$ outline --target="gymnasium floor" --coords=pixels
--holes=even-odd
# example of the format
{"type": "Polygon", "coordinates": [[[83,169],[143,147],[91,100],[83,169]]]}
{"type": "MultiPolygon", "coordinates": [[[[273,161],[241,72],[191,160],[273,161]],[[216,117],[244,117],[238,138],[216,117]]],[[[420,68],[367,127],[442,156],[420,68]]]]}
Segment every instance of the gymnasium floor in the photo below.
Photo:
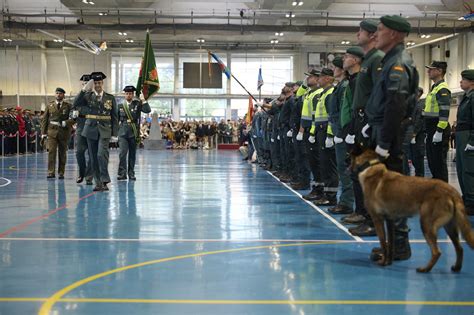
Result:
{"type": "Polygon", "coordinates": [[[300,314],[474,314],[474,253],[464,244],[465,254],[463,271],[456,275],[449,270],[456,257],[451,244],[447,243],[444,232],[440,233],[440,244],[443,254],[431,274],[417,274],[415,268],[426,263],[430,255],[415,218],[410,220],[412,248],[412,259],[382,268],[368,260],[370,249],[378,244],[375,238],[354,238],[325,211],[311,206],[265,171],[242,161],[238,153],[217,151],[139,151],[136,182],[117,182],[118,151],[112,151],[109,169],[112,179],[109,192],[94,193],[91,186],[75,184],[76,165],[73,152],[69,150],[66,180],[46,180],[46,154],[1,158],[0,199],[0,314],[300,314]]]}

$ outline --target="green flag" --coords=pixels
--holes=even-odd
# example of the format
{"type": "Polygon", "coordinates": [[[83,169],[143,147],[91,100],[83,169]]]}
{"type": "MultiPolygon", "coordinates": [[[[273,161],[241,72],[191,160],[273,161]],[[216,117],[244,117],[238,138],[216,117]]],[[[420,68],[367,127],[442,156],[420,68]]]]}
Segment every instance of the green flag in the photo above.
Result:
{"type": "Polygon", "coordinates": [[[154,93],[158,92],[160,87],[157,68],[156,67],[155,58],[151,44],[149,36],[149,32],[147,31],[146,37],[144,54],[142,60],[136,90],[137,88],[136,95],[139,96],[141,91],[143,94],[145,99],[148,100],[154,93]]]}

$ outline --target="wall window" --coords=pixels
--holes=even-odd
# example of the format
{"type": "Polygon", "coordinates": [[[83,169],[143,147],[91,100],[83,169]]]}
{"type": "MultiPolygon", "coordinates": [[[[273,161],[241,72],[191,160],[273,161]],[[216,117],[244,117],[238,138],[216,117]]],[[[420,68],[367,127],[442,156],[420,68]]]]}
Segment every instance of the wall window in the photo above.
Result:
{"type": "Polygon", "coordinates": [[[225,116],[226,100],[220,99],[179,99],[180,111],[180,115],[182,120],[190,119],[203,120],[210,120],[214,119],[219,120],[226,117],[225,116]]]}

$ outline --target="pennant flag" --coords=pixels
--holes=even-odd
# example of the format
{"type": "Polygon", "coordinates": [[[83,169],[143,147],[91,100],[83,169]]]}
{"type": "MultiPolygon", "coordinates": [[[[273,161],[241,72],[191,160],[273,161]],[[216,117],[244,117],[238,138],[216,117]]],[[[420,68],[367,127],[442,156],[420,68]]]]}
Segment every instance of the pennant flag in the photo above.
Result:
{"type": "Polygon", "coordinates": [[[231,76],[230,70],[226,67],[226,66],[220,59],[217,55],[209,51],[208,54],[218,63],[220,68],[225,75],[226,75],[229,80],[231,76]]]}
{"type": "Polygon", "coordinates": [[[254,105],[253,104],[252,98],[253,97],[249,96],[248,113],[247,111],[246,122],[248,127],[252,122],[254,110],[253,109],[254,105]]]}
{"type": "Polygon", "coordinates": [[[143,94],[145,99],[147,100],[154,94],[159,91],[160,87],[157,68],[156,67],[155,57],[149,36],[149,31],[147,31],[146,37],[144,54],[142,60],[136,90],[137,88],[136,95],[139,96],[141,91],[143,94]]]}
{"type": "Polygon", "coordinates": [[[259,70],[258,79],[257,88],[260,92],[262,86],[263,86],[264,83],[262,75],[262,70],[260,66],[259,70]]]}

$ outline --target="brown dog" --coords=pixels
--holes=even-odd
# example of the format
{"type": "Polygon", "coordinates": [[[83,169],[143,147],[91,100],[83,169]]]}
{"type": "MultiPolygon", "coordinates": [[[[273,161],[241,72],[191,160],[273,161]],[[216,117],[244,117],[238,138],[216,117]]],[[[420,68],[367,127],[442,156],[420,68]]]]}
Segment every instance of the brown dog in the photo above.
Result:
{"type": "Polygon", "coordinates": [[[393,220],[412,216],[419,213],[421,226],[424,236],[431,250],[432,256],[426,267],[417,268],[417,272],[429,272],[436,263],[441,254],[437,244],[437,233],[440,227],[444,227],[455,248],[457,257],[456,262],[451,268],[453,272],[458,272],[462,269],[463,251],[459,239],[459,230],[470,247],[474,249],[474,233],[466,214],[462,198],[456,189],[441,180],[407,176],[388,170],[384,164],[380,162],[377,154],[372,150],[352,153],[352,170],[357,172],[364,194],[364,203],[373,221],[383,252],[383,257],[378,263],[384,266],[392,263],[393,255],[393,249],[394,231],[393,220]],[[388,243],[387,242],[384,224],[387,221],[388,243]]]}

